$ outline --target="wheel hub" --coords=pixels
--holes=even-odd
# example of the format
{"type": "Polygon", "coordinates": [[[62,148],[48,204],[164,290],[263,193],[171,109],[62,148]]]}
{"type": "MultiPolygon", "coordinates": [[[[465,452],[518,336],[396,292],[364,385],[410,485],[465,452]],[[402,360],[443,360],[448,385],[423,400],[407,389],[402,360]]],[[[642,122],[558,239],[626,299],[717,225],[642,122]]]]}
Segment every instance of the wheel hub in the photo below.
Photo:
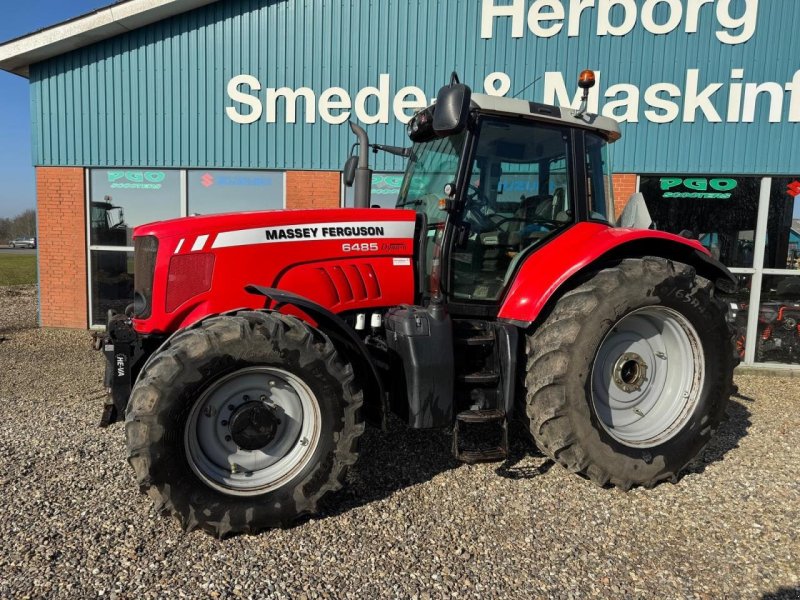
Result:
{"type": "Polygon", "coordinates": [[[226,494],[242,496],[262,494],[280,486],[303,469],[312,458],[320,436],[321,415],[316,397],[304,381],[291,372],[273,366],[248,366],[216,379],[193,404],[184,431],[184,442],[188,462],[194,473],[209,486],[226,494]]]}
{"type": "Polygon", "coordinates": [[[641,390],[642,386],[646,380],[647,369],[647,365],[644,360],[639,354],[631,352],[626,352],[619,357],[613,367],[613,380],[617,387],[623,391],[629,393],[635,391],[641,390]]]}
{"type": "Polygon", "coordinates": [[[261,401],[250,401],[238,408],[230,418],[230,429],[233,442],[242,450],[253,451],[265,447],[274,440],[278,427],[281,422],[270,408],[261,401]]]}
{"type": "Polygon", "coordinates": [[[670,307],[655,305],[637,309],[627,314],[614,324],[600,343],[593,362],[591,395],[594,411],[602,428],[618,441],[630,447],[647,448],[655,447],[674,437],[690,420],[700,398],[704,377],[704,354],[700,336],[685,316],[670,307]]]}

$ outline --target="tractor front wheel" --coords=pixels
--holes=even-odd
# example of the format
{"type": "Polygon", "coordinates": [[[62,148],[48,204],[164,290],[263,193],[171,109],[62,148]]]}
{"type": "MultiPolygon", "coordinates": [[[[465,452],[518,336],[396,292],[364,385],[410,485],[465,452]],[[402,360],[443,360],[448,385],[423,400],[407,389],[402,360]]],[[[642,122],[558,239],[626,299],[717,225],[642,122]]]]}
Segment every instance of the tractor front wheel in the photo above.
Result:
{"type": "Polygon", "coordinates": [[[185,529],[201,528],[220,537],[235,533],[253,533],[265,528],[289,525],[300,516],[315,513],[323,496],[341,487],[347,467],[357,460],[357,440],[365,428],[359,413],[363,395],[354,382],[353,368],[341,359],[329,338],[293,316],[244,310],[236,314],[210,318],[176,335],[146,363],[132,392],[126,416],[126,435],[130,460],[142,489],[152,497],[161,511],[175,515],[185,529]]]}
{"type": "Polygon", "coordinates": [[[700,453],[722,418],[732,389],[732,373],[736,363],[724,303],[715,298],[711,282],[697,275],[691,266],[659,258],[629,259],[600,271],[559,299],[541,326],[528,337],[527,408],[531,432],[540,449],[557,462],[603,486],[609,484],[628,489],[636,485],[652,486],[665,479],[676,480],[684,466],[700,453]]]}

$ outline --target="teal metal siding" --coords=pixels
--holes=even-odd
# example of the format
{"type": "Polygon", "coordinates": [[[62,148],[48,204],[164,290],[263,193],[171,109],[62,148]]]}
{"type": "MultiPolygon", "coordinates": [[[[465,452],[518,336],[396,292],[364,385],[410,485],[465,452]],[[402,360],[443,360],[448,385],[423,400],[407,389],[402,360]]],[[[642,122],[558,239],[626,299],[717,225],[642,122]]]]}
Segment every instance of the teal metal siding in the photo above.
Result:
{"type": "MultiPolygon", "coordinates": [[[[390,101],[401,86],[418,85],[432,98],[454,68],[478,92],[489,72],[504,71],[512,78],[512,95],[547,71],[562,71],[571,95],[578,72],[587,66],[601,71],[601,92],[614,83],[634,83],[643,91],[654,82],[671,82],[683,89],[687,68],[701,69],[701,87],[711,82],[729,83],[731,68],[745,68],[745,82],[789,82],[800,65],[800,1],[761,0],[755,36],[744,44],[731,46],[720,43],[713,33],[719,28],[710,5],[701,14],[698,34],[685,34],[682,27],[667,35],[653,35],[638,24],[626,37],[595,36],[596,16],[592,9],[583,13],[580,37],[567,38],[566,30],[550,39],[537,38],[525,28],[522,39],[511,38],[511,19],[495,19],[493,39],[480,38],[481,1],[475,0],[225,0],[62,56],[31,67],[31,107],[34,124],[34,161],[39,165],[340,169],[353,138],[346,125],[330,125],[324,122],[285,124],[280,113],[277,123],[234,124],[225,114],[228,79],[241,73],[253,74],[264,87],[311,87],[317,95],[333,85],[346,89],[353,98],[362,87],[377,85],[379,73],[391,74],[390,101]]],[[[760,100],[754,124],[708,123],[701,115],[696,123],[652,124],[643,119],[645,104],[642,100],[637,124],[622,124],[624,139],[613,147],[613,168],[619,172],[798,174],[800,170],[800,137],[797,123],[787,123],[788,93],[782,123],[768,124],[766,99],[760,100]]],[[[373,142],[407,145],[403,126],[392,117],[390,123],[367,126],[373,142]]],[[[376,156],[373,167],[383,170],[399,170],[403,163],[394,157],[376,156]]],[[[539,80],[521,96],[541,102],[544,82],[539,80]]],[[[723,118],[727,101],[726,87],[714,96],[723,118]]],[[[740,15],[744,0],[733,0],[733,12],[740,15]]],[[[666,10],[656,10],[657,21],[665,19],[666,10]]]]}

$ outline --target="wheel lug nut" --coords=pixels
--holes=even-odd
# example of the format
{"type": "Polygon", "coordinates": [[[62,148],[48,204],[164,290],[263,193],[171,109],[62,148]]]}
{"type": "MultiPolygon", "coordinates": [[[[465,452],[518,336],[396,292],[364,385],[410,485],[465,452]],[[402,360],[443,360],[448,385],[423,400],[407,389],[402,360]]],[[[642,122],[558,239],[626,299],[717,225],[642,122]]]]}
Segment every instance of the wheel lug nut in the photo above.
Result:
{"type": "Polygon", "coordinates": [[[231,441],[232,437],[230,435],[226,435],[225,437],[225,441],[231,441]]]}
{"type": "Polygon", "coordinates": [[[226,420],[222,420],[221,423],[222,426],[226,426],[228,425],[228,421],[226,420]]]}
{"type": "Polygon", "coordinates": [[[245,402],[249,401],[250,397],[247,395],[245,395],[244,394],[243,399],[245,402]]]}
{"type": "Polygon", "coordinates": [[[267,401],[267,399],[266,395],[261,395],[260,397],[260,401],[265,402],[267,401]]]}
{"type": "Polygon", "coordinates": [[[231,411],[235,410],[235,406],[233,404],[229,404],[228,407],[229,410],[231,411]]]}

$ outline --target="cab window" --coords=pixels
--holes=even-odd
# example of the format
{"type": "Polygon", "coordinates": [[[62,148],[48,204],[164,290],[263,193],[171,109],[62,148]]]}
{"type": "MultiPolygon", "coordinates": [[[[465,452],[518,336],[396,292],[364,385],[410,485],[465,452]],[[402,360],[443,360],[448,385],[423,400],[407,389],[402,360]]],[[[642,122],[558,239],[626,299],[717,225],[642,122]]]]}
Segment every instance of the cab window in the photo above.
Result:
{"type": "Polygon", "coordinates": [[[494,301],[499,298],[519,257],[529,249],[540,244],[574,222],[574,209],[570,186],[570,167],[571,145],[568,131],[539,123],[488,119],[479,125],[477,146],[465,195],[465,204],[460,224],[465,232],[453,248],[452,279],[451,293],[454,298],[464,300],[494,301]]]}

